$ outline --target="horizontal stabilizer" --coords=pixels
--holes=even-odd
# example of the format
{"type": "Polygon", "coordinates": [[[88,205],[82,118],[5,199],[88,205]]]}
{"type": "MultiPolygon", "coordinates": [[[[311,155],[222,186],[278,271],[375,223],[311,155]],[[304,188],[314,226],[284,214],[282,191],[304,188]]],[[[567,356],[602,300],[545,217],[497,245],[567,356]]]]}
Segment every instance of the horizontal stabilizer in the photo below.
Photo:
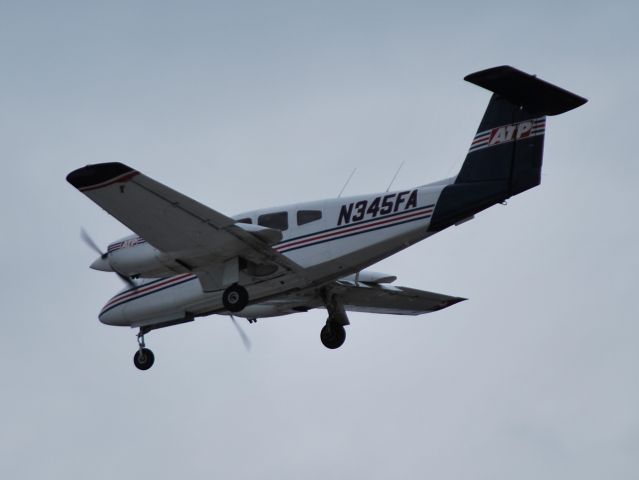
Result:
{"type": "Polygon", "coordinates": [[[499,66],[466,75],[465,80],[489,90],[505,98],[513,104],[522,106],[533,113],[544,115],[555,115],[563,113],[578,107],[586,103],[587,99],[570,92],[510,66],[499,66]]]}

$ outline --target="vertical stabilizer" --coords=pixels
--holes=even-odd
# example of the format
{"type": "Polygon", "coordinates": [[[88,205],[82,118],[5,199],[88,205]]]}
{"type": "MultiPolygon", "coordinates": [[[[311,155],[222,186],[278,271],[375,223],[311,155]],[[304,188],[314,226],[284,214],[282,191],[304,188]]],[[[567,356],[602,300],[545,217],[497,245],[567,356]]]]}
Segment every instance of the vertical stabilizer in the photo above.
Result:
{"type": "Polygon", "coordinates": [[[546,116],[560,114],[583,105],[588,100],[509,66],[500,66],[468,75],[464,79],[494,92],[490,100],[477,132],[471,143],[467,156],[454,183],[445,188],[435,210],[431,224],[431,230],[440,230],[512,196],[539,185],[541,176],[546,116]]]}

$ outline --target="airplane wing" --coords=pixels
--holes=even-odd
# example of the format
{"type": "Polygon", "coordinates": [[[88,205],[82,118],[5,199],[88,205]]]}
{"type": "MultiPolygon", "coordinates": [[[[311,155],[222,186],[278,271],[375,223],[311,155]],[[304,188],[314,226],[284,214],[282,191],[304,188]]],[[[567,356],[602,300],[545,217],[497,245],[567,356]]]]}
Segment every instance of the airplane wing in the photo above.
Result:
{"type": "Polygon", "coordinates": [[[219,276],[221,262],[238,257],[260,264],[271,264],[277,266],[279,275],[292,275],[303,278],[304,269],[269,246],[263,239],[236,225],[234,220],[168,187],[121,163],[105,163],[83,167],[72,172],[67,177],[68,181],[102,208],[156,248],[198,275],[205,291],[220,288],[215,278],[219,276]]]}
{"type": "Polygon", "coordinates": [[[370,283],[345,281],[341,280],[331,285],[331,293],[336,294],[340,302],[347,311],[404,315],[418,315],[437,311],[465,300],[465,298],[451,296],[404,287],[370,283]]]}

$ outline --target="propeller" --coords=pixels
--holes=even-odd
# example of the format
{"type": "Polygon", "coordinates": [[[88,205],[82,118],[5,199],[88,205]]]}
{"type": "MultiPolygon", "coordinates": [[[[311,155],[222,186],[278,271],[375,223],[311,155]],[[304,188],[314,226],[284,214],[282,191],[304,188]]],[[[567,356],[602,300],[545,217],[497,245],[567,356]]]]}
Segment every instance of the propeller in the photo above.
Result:
{"type": "MultiPolygon", "coordinates": [[[[108,256],[108,252],[103,252],[92,238],[86,231],[84,228],[81,228],[80,236],[86,245],[100,255],[101,260],[106,260],[108,256]]],[[[112,269],[121,280],[125,283],[132,288],[137,286],[135,282],[131,278],[127,276],[122,274],[114,269],[112,269]]]]}
{"type": "Polygon", "coordinates": [[[81,232],[80,235],[82,240],[103,259],[106,259],[108,255],[108,252],[102,252],[99,247],[92,238],[86,231],[84,228],[81,228],[81,232]]]}
{"type": "Polygon", "coordinates": [[[251,343],[250,340],[238,323],[233,315],[230,315],[232,321],[238,333],[239,334],[243,344],[247,351],[250,351],[251,347],[251,343]]]}

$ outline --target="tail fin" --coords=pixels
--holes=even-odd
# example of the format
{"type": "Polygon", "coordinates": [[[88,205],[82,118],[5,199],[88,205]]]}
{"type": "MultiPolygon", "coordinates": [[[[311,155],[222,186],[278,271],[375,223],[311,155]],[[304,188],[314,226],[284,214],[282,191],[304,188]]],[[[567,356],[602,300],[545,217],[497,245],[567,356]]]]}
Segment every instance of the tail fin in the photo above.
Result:
{"type": "Polygon", "coordinates": [[[573,109],[585,103],[586,99],[509,66],[501,66],[467,75],[464,79],[494,92],[461,170],[457,178],[457,183],[500,180],[507,183],[509,196],[520,193],[539,184],[541,172],[546,115],[556,115],[573,109]]]}
{"type": "Polygon", "coordinates": [[[454,183],[445,188],[431,223],[431,229],[439,230],[508,198],[540,184],[546,116],[561,114],[582,105],[588,100],[509,66],[500,66],[467,75],[464,79],[494,92],[460,171],[454,183]]]}

